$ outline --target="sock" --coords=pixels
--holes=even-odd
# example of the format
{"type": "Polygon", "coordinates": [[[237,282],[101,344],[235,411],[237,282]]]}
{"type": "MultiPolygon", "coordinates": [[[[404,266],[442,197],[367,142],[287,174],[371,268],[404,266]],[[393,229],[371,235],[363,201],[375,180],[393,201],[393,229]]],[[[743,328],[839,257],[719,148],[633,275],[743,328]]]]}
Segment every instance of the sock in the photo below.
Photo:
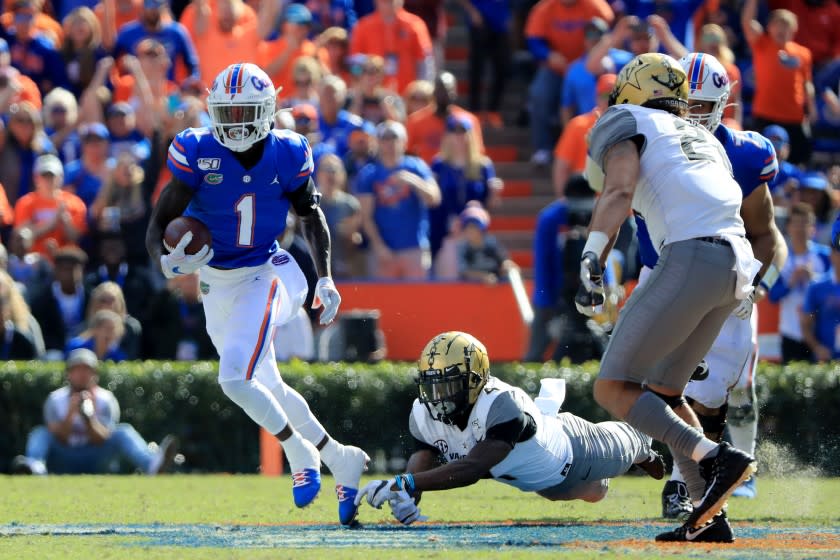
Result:
{"type": "Polygon", "coordinates": [[[288,418],[281,407],[272,394],[258,380],[248,380],[220,381],[220,385],[224,393],[241,408],[259,425],[272,434],[276,434],[283,430],[288,424],[288,418]]]}
{"type": "Polygon", "coordinates": [[[660,398],[651,392],[646,390],[637,400],[629,411],[625,420],[630,425],[653,438],[666,444],[676,453],[691,457],[699,442],[705,439],[701,432],[685,422],[660,398]]]}
{"type": "Polygon", "coordinates": [[[690,456],[694,461],[698,462],[704,459],[712,457],[716,455],[719,446],[720,445],[704,437],[696,445],[690,456]]]}
{"type": "Polygon", "coordinates": [[[678,461],[674,460],[673,468],[670,479],[672,481],[683,482],[684,484],[685,480],[682,474],[678,461]]]}
{"type": "Polygon", "coordinates": [[[757,429],[757,420],[745,424],[736,426],[732,424],[729,425],[729,432],[732,443],[735,447],[754,457],[755,452],[757,429]]]}
{"type": "Polygon", "coordinates": [[[286,439],[281,441],[285,455],[289,462],[292,472],[298,472],[306,468],[311,468],[318,470],[320,463],[317,457],[317,451],[313,453],[314,447],[312,444],[304,440],[299,433],[293,432],[291,436],[286,439]]]}
{"type": "Polygon", "coordinates": [[[332,473],[333,472],[341,459],[343,454],[342,452],[345,447],[332,438],[329,438],[328,441],[320,451],[322,461],[332,473]]]}
{"type": "Polygon", "coordinates": [[[275,361],[266,359],[258,367],[256,375],[266,386],[283,409],[294,429],[306,439],[316,445],[320,443],[328,433],[326,431],[311,411],[305,399],[296,391],[282,381],[275,361]]]}
{"type": "Polygon", "coordinates": [[[690,497],[696,506],[701,501],[705,490],[705,481],[700,474],[699,467],[697,463],[690,458],[671,449],[674,461],[674,470],[680,474],[685,483],[690,497]]]}

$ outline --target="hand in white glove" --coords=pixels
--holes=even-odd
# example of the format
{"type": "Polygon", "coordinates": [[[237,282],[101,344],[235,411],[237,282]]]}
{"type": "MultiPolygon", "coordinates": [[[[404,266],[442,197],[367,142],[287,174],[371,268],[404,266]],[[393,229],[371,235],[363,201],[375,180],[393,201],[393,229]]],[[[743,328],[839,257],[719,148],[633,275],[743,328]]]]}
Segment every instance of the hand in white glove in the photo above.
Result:
{"type": "Polygon", "coordinates": [[[746,320],[749,319],[752,313],[757,293],[755,288],[745,299],[741,300],[739,304],[733,312],[736,317],[742,320],[746,320]]]}
{"type": "Polygon", "coordinates": [[[174,248],[170,248],[164,244],[169,253],[161,256],[160,259],[161,268],[165,277],[169,279],[182,275],[191,274],[208,263],[214,257],[214,250],[205,244],[199,251],[192,255],[186,255],[185,250],[193,238],[193,232],[187,231],[182,237],[174,248]]]}
{"type": "Polygon", "coordinates": [[[373,480],[358,492],[354,502],[356,506],[360,505],[362,498],[366,496],[368,504],[377,509],[381,508],[382,504],[389,500],[396,492],[391,490],[393,480],[373,480]]]}
{"type": "Polygon", "coordinates": [[[389,500],[389,504],[393,515],[402,525],[409,525],[417,521],[425,521],[429,518],[421,514],[420,510],[415,501],[404,489],[399,491],[391,492],[392,496],[389,500]]]}
{"type": "Polygon", "coordinates": [[[324,306],[320,316],[320,324],[324,325],[332,322],[336,315],[341,301],[340,295],[331,277],[323,277],[318,280],[315,289],[315,298],[312,305],[313,309],[324,306]]]}

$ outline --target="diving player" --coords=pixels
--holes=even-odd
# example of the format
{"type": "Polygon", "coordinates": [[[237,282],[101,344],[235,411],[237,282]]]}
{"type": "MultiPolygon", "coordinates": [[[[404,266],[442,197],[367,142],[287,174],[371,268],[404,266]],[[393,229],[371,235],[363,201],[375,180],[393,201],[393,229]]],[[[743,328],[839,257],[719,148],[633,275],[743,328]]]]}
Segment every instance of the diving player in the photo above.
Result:
{"type": "Polygon", "coordinates": [[[590,423],[569,413],[558,413],[560,401],[541,409],[524,391],[491,376],[488,354],[483,344],[467,333],[453,331],[437,335],[422,349],[416,381],[419,397],[414,401],[409,418],[409,429],[418,447],[409,459],[406,473],[396,476],[394,480],[375,480],[366,485],[355,498],[358,505],[365,496],[371,506],[378,508],[387,500],[396,519],[406,525],[423,519],[417,506],[421,492],[471,486],[482,478],[490,478],[551,500],[569,500],[600,501],[606,495],[610,478],[624,474],[634,463],[658,480],[664,475],[664,465],[660,456],[650,449],[651,439],[623,422],[590,423]]]}
{"type": "MultiPolygon", "coordinates": [[[[735,131],[720,123],[730,92],[730,85],[724,67],[713,56],[702,53],[689,53],[679,61],[687,75],[689,91],[689,120],[706,128],[721,142],[732,166],[734,177],[742,192],[741,216],[756,258],[765,264],[758,276],[753,298],[748,298],[728,317],[705,359],[709,376],[689,382],[684,393],[710,440],[719,441],[723,434],[729,409],[729,428],[734,446],[754,456],[757,419],[753,377],[757,360],[757,316],[752,311],[753,303],[765,295],[776,280],[787,256],[786,242],[775,224],[772,199],[768,186],[777,173],[778,164],[772,143],[760,134],[750,131],[735,131]]],[[[693,509],[679,465],[676,461],[671,479],[662,490],[663,517],[686,519],[693,509]]],[[[650,240],[645,222],[637,213],[636,218],[643,268],[642,281],[657,263],[658,255],[650,240]]],[[[735,491],[734,495],[755,488],[753,477],[735,491]]],[[[728,523],[724,515],[716,523],[728,523]]]]}
{"type": "Polygon", "coordinates": [[[153,211],[146,238],[148,252],[167,278],[199,271],[208,333],[220,356],[219,381],[222,390],[256,422],[279,439],[292,469],[294,502],[303,508],[314,500],[320,488],[321,459],[335,477],[340,523],[350,525],[358,509],[354,503],[361,475],[369,459],[360,448],[342,445],[330,437],[310,410],[302,396],[284,383],[279,374],[272,343],[275,328],[293,318],[305,300],[308,285],[297,263],[275,240],[284,230],[290,207],[303,222],[319,277],[316,287],[316,305],[323,305],[320,320],[323,325],[334,320],[341,300],[330,273],[330,236],[313,179],[312,151],[306,139],[291,131],[272,130],[276,91],[270,79],[258,66],[250,63],[231,64],[215,78],[207,100],[211,126],[187,129],[177,135],[168,149],[168,165],[173,175],[153,211]],[[179,215],[194,217],[210,228],[213,249],[205,246],[194,255],[184,254],[193,232],[187,232],[175,247],[165,247],[162,235],[168,223],[179,215]]]}

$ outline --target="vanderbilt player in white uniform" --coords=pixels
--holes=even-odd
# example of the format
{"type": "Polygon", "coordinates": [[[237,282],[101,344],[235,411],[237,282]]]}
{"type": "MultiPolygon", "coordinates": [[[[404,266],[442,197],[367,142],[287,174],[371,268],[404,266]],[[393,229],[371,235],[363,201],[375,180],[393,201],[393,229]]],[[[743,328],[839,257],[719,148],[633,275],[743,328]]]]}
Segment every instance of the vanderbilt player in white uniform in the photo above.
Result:
{"type": "Polygon", "coordinates": [[[594,389],[595,400],[609,412],[639,430],[667,444],[680,467],[696,507],[682,528],[657,536],[658,540],[700,541],[733,539],[723,508],[734,489],[755,471],[755,458],[724,443],[719,444],[703,436],[698,419],[684,399],[683,392],[696,367],[709,350],[729,314],[753,293],[753,279],[762,264],[755,260],[740,215],[741,193],[722,145],[704,128],[683,120],[688,112],[688,81],[678,61],[656,52],[636,56],[620,73],[607,110],[591,131],[587,174],[593,186],[604,191],[594,211],[581,262],[581,291],[576,301],[584,310],[603,301],[602,267],[608,251],[631,208],[645,219],[652,242],[660,257],[646,284],[634,291],[620,315],[604,355],[594,389]]]}
{"type": "Polygon", "coordinates": [[[596,503],[606,495],[610,478],[624,474],[634,463],[658,480],[665,474],[661,457],[650,449],[651,439],[623,422],[590,423],[569,413],[557,413],[557,408],[546,415],[523,390],[491,376],[488,354],[483,344],[467,333],[452,331],[435,336],[426,346],[420,356],[417,383],[419,398],[414,401],[409,419],[410,431],[419,447],[410,457],[405,474],[397,475],[394,480],[374,480],[361,490],[355,500],[358,505],[365,495],[369,504],[377,508],[388,501],[395,518],[407,525],[423,518],[416,504],[424,491],[443,490],[471,485],[483,478],[490,478],[551,500],[582,500],[596,503]]]}

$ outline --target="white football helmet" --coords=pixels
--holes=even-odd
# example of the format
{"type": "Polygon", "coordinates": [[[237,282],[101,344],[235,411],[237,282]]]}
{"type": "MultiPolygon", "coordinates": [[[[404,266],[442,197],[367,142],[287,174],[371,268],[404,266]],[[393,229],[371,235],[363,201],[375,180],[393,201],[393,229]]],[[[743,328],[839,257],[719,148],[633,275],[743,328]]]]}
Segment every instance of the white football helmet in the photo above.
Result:
{"type": "Polygon", "coordinates": [[[212,125],[212,133],[217,141],[232,151],[243,152],[267,136],[273,124],[275,109],[276,91],[270,78],[260,67],[251,63],[237,63],[229,66],[215,78],[207,99],[208,110],[212,125]]]}
{"type": "Polygon", "coordinates": [[[688,53],[679,61],[687,76],[689,89],[689,109],[692,101],[706,101],[715,103],[710,113],[696,114],[690,114],[687,120],[705,127],[709,132],[714,132],[719,125],[731,91],[731,85],[724,66],[713,56],[705,53],[688,53]]]}

